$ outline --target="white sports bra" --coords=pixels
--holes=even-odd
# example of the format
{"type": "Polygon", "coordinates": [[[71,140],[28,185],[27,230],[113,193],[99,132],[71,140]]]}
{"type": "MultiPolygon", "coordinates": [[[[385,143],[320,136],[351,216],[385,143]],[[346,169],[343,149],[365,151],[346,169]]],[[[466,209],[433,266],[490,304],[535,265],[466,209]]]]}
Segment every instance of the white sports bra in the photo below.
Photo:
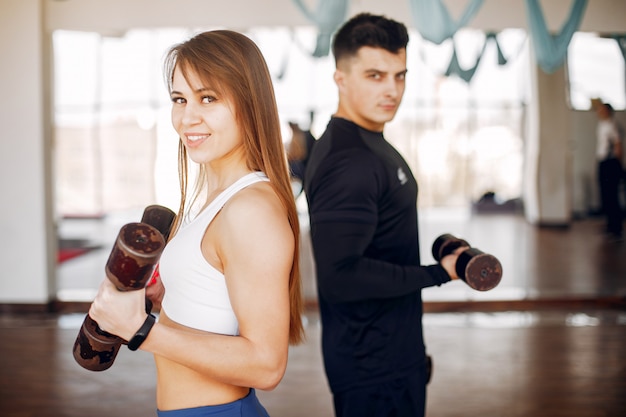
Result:
{"type": "Polygon", "coordinates": [[[229,335],[239,335],[238,322],[231,305],[224,275],[207,262],[201,251],[201,242],[208,226],[227,201],[240,190],[252,184],[262,181],[270,181],[263,172],[253,172],[242,177],[221,193],[193,219],[185,222],[166,246],[159,262],[159,270],[165,290],[161,308],[170,319],[188,327],[210,332],[229,335]]]}

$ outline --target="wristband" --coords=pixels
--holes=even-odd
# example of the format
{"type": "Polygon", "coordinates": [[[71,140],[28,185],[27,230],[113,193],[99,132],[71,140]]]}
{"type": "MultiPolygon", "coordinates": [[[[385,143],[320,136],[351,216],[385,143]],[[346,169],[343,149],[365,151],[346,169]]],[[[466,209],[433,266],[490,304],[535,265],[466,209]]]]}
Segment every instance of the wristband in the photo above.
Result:
{"type": "Polygon", "coordinates": [[[148,313],[148,315],[142,326],[140,328],[130,340],[128,343],[128,348],[132,351],[136,351],[145,340],[154,325],[156,320],[154,315],[148,313]]]}

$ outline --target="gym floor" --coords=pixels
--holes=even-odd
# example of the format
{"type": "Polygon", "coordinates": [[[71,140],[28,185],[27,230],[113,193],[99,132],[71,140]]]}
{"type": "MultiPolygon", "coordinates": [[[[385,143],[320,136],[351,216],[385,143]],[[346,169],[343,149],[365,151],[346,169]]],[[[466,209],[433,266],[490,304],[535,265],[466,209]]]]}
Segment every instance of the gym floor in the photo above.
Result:
{"type": "MultiPolygon", "coordinates": [[[[476,292],[459,281],[422,291],[425,302],[424,332],[428,350],[434,359],[434,376],[428,388],[427,417],[483,416],[532,417],[614,417],[626,415],[626,242],[606,242],[601,234],[602,220],[593,218],[573,221],[569,227],[537,227],[529,225],[520,214],[479,214],[437,211],[420,213],[420,238],[423,264],[433,262],[429,246],[440,233],[452,233],[469,241],[472,245],[499,258],[505,270],[501,284],[489,292],[476,292]]],[[[102,277],[102,268],[122,219],[64,221],[59,231],[69,238],[84,238],[84,233],[101,238],[102,248],[59,265],[59,299],[56,313],[0,311],[0,415],[4,417],[48,417],[155,416],[155,372],[150,354],[122,349],[113,367],[105,372],[89,372],[79,367],[71,356],[72,347],[86,310],[81,298],[89,299],[102,277]]],[[[332,402],[322,367],[319,318],[315,304],[313,272],[305,227],[303,247],[303,284],[308,303],[306,315],[307,343],[290,349],[290,359],[284,380],[275,391],[257,393],[272,417],[332,416],[332,402]]]]}

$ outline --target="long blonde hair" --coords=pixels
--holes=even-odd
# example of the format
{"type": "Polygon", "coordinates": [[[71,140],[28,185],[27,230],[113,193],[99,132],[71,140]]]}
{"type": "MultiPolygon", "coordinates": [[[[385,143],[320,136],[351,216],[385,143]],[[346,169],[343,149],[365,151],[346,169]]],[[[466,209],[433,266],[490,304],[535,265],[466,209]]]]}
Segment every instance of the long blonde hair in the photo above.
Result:
{"type": "MultiPolygon", "coordinates": [[[[289,283],[290,307],[290,322],[289,343],[299,344],[305,338],[301,317],[303,306],[301,292],[299,265],[299,222],[290,180],[285,149],[282,140],[280,125],[273,86],[270,74],[262,54],[255,43],[243,34],[227,30],[217,30],[201,33],[186,41],[171,48],[166,56],[164,70],[169,91],[172,91],[173,72],[177,67],[184,75],[193,73],[213,87],[223,89],[217,93],[227,94],[234,105],[243,137],[247,165],[250,170],[264,172],[286,210],[295,241],[295,248],[289,283]]],[[[175,228],[179,226],[185,211],[188,183],[188,159],[186,150],[181,140],[179,144],[179,178],[181,194],[181,200],[175,228]]],[[[199,181],[196,185],[191,202],[202,192],[202,180],[204,173],[200,165],[199,181]]]]}

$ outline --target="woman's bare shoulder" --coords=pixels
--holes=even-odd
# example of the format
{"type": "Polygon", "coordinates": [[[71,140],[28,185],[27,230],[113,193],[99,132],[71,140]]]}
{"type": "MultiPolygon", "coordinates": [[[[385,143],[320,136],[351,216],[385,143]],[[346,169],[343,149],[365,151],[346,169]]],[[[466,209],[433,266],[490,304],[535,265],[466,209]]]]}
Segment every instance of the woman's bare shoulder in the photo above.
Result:
{"type": "Polygon", "coordinates": [[[274,217],[281,218],[286,218],[286,211],[274,189],[269,182],[257,182],[241,190],[232,197],[223,208],[224,213],[230,218],[234,220],[242,220],[249,219],[250,216],[256,216],[256,218],[270,218],[274,217]]]}

